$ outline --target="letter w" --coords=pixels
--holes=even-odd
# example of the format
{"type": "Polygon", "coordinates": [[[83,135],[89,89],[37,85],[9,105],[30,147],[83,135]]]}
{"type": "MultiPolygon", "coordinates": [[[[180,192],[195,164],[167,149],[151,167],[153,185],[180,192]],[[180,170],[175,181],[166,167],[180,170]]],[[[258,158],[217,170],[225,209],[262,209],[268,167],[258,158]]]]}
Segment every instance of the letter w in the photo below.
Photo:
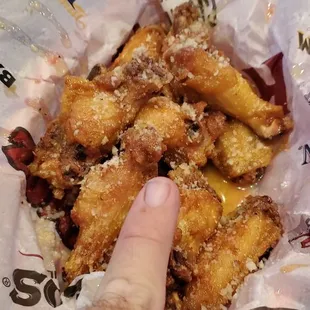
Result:
{"type": "Polygon", "coordinates": [[[299,37],[299,49],[303,50],[302,51],[306,49],[307,53],[310,54],[310,38],[308,37],[304,38],[304,33],[303,33],[299,31],[298,33],[299,37]]]}

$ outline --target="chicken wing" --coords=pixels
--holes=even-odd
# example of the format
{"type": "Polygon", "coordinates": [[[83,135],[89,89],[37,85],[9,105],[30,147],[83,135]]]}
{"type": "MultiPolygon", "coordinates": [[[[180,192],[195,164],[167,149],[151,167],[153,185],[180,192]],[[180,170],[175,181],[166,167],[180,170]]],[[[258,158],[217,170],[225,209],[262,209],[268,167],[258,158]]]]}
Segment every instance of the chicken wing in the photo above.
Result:
{"type": "Polygon", "coordinates": [[[183,303],[182,309],[191,310],[210,309],[215,310],[219,310],[229,303],[236,289],[247,275],[256,270],[259,259],[267,250],[275,246],[280,238],[282,233],[282,227],[276,205],[272,201],[269,197],[265,196],[253,197],[249,196],[237,211],[228,220],[206,244],[205,249],[198,258],[195,276],[187,288],[183,303]]]}
{"type": "Polygon", "coordinates": [[[162,137],[167,149],[165,156],[167,163],[174,165],[178,165],[182,163],[188,163],[192,162],[199,166],[204,166],[208,159],[214,146],[213,143],[223,130],[225,121],[225,116],[219,112],[206,114],[205,111],[207,104],[202,102],[192,105],[185,103],[181,106],[173,102],[169,99],[165,97],[154,97],[141,110],[138,114],[135,121],[136,124],[146,124],[154,127],[162,137]]]}
{"type": "MultiPolygon", "coordinates": [[[[199,46],[206,47],[210,39],[210,31],[199,17],[199,13],[198,8],[189,3],[185,3],[175,8],[173,15],[173,23],[170,30],[163,43],[163,52],[167,51],[171,45],[180,43],[179,37],[183,39],[187,38],[186,44],[189,45],[193,42],[198,42],[199,46]]],[[[168,86],[167,84],[163,89],[164,94],[176,102],[181,103],[185,102],[190,103],[199,102],[201,99],[201,95],[191,88],[183,84],[175,77],[168,86]]],[[[174,63],[173,55],[169,60],[174,63]]]]}
{"type": "Polygon", "coordinates": [[[215,108],[240,120],[249,126],[260,136],[264,138],[270,138],[288,130],[292,128],[293,124],[289,117],[284,115],[284,111],[282,106],[277,106],[263,100],[256,95],[248,83],[241,75],[238,71],[231,66],[228,59],[220,52],[213,47],[207,40],[203,41],[202,38],[206,37],[205,33],[209,31],[207,24],[199,23],[193,21],[191,25],[170,38],[165,49],[164,57],[172,72],[181,85],[194,90],[200,94],[204,100],[212,104],[215,108]],[[191,30],[193,26],[195,30],[194,35],[191,30]]]}
{"type": "Polygon", "coordinates": [[[193,163],[202,168],[207,163],[207,159],[211,156],[214,146],[214,142],[223,131],[226,119],[226,116],[220,112],[205,112],[207,104],[203,102],[198,102],[200,103],[190,105],[185,102],[182,106],[182,110],[185,110],[188,115],[196,116],[190,120],[187,120],[188,136],[188,143],[180,147],[165,152],[165,161],[172,166],[181,164],[182,163],[193,163]]]}
{"type": "Polygon", "coordinates": [[[124,47],[122,51],[112,64],[110,68],[113,69],[119,66],[127,63],[131,61],[136,49],[140,47],[146,49],[149,57],[157,61],[161,57],[163,41],[166,35],[165,31],[161,26],[157,25],[151,25],[139,29],[129,40],[124,47]]]}
{"type": "Polygon", "coordinates": [[[65,189],[69,189],[78,184],[89,170],[91,166],[95,164],[100,160],[101,156],[100,152],[92,152],[86,149],[81,145],[75,143],[70,145],[67,140],[63,129],[59,122],[59,118],[50,123],[45,134],[41,139],[34,152],[35,156],[34,161],[29,165],[29,169],[32,175],[40,177],[47,180],[52,185],[55,198],[61,199],[65,189]]]}
{"type": "Polygon", "coordinates": [[[168,149],[173,149],[181,146],[188,143],[187,135],[187,131],[186,120],[190,118],[183,112],[180,106],[172,101],[165,97],[155,97],[150,100],[140,111],[137,116],[135,120],[135,124],[145,124],[154,127],[163,138],[163,140],[168,149]]]}
{"type": "Polygon", "coordinates": [[[214,190],[209,186],[207,181],[202,172],[192,165],[182,164],[177,168],[169,172],[168,175],[179,187],[181,200],[181,206],[174,240],[173,251],[174,260],[172,266],[170,266],[172,274],[183,281],[189,281],[191,277],[191,273],[194,267],[195,262],[200,250],[208,238],[214,233],[222,215],[222,207],[219,199],[214,190]],[[185,267],[189,271],[184,278],[185,267]]]}
{"type": "Polygon", "coordinates": [[[118,235],[124,220],[134,199],[145,183],[151,178],[157,176],[158,167],[157,163],[161,157],[162,153],[165,149],[161,138],[153,128],[143,127],[130,128],[124,135],[123,140],[125,151],[103,164],[94,166],[84,179],[81,191],[71,213],[72,218],[75,223],[80,229],[76,244],[65,266],[68,282],[72,281],[78,275],[96,270],[100,270],[104,254],[110,247],[115,239],[118,235]]]}
{"type": "Polygon", "coordinates": [[[272,147],[268,145],[261,139],[250,129],[245,125],[239,121],[233,120],[228,123],[224,132],[217,140],[215,144],[215,148],[212,153],[211,157],[215,166],[222,172],[222,174],[236,182],[244,184],[254,184],[263,174],[265,169],[271,162],[273,154],[272,147]]]}
{"type": "Polygon", "coordinates": [[[91,81],[76,77],[67,77],[62,102],[61,119],[65,128],[65,131],[70,142],[78,143],[89,149],[99,149],[103,152],[109,152],[123,130],[133,122],[136,115],[141,107],[152,95],[160,90],[164,84],[169,82],[172,77],[165,69],[162,62],[155,63],[151,58],[144,55],[143,49],[135,52],[135,54],[131,62],[115,68],[103,75],[99,75],[91,81]]]}

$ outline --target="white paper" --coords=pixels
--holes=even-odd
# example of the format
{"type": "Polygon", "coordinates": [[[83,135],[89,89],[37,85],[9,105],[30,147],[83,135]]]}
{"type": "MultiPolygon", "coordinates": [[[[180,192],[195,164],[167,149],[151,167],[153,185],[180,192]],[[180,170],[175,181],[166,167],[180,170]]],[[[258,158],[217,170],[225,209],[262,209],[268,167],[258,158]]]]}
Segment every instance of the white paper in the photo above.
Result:
{"type": "MultiPolygon", "coordinates": [[[[215,7],[217,14],[214,41],[217,46],[225,51],[236,67],[246,73],[250,67],[255,69],[265,88],[281,85],[281,81],[264,62],[282,52],[285,56],[276,58],[279,70],[279,63],[283,63],[283,74],[285,78],[287,103],[295,122],[295,127],[290,139],[290,148],[276,157],[258,189],[260,193],[270,195],[280,206],[280,213],[285,229],[285,234],[267,262],[264,269],[246,278],[245,282],[234,299],[231,309],[245,310],[263,306],[302,309],[310,309],[309,283],[310,279],[309,253],[310,217],[310,131],[308,123],[310,104],[310,54],[310,3],[306,0],[247,0],[205,0],[204,11],[206,19],[214,20],[215,7]],[[286,273],[281,272],[281,268],[293,264],[305,264],[305,266],[286,273]],[[298,30],[302,33],[303,40],[300,47],[298,30]]],[[[107,62],[126,38],[139,17],[142,25],[164,19],[164,14],[159,9],[159,5],[150,0],[104,0],[100,1],[80,0],[53,0],[29,1],[12,0],[0,2],[0,65],[0,77],[6,69],[16,80],[9,89],[0,81],[0,145],[8,145],[7,134],[18,126],[26,128],[37,143],[44,132],[48,119],[57,115],[64,74],[69,73],[85,76],[96,63],[107,62]],[[29,37],[23,42],[2,28],[3,18],[17,25],[29,37]],[[40,13],[42,3],[52,14],[52,22],[40,13]],[[43,52],[48,52],[49,57],[43,57],[43,52]],[[147,2],[147,10],[142,13],[147,2]]],[[[18,303],[28,301],[31,309],[49,309],[56,304],[60,310],[82,309],[90,304],[103,273],[94,273],[84,276],[80,293],[78,287],[80,277],[71,284],[78,289],[72,298],[60,297],[57,289],[60,285],[55,277],[55,267],[46,270],[36,238],[33,213],[24,200],[25,178],[23,173],[12,168],[0,151],[0,194],[2,198],[0,210],[2,221],[0,228],[0,296],[2,309],[25,309],[18,303]],[[32,253],[36,256],[24,256],[32,253]]],[[[162,7],[170,14],[172,8],[184,1],[178,0],[162,0],[162,7]]],[[[60,246],[56,237],[50,241],[57,251],[60,246]]],[[[269,100],[276,102],[284,98],[273,96],[269,100]]]]}

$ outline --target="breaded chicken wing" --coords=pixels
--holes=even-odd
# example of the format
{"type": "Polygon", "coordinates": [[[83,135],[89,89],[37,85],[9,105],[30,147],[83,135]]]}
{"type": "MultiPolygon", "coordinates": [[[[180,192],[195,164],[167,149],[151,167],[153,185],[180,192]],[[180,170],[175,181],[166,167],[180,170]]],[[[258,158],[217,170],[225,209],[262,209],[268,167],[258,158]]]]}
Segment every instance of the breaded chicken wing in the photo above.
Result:
{"type": "Polygon", "coordinates": [[[162,137],[164,142],[167,147],[167,151],[165,154],[165,159],[168,164],[178,165],[191,162],[199,166],[204,166],[208,159],[214,146],[214,142],[221,133],[224,127],[225,120],[225,116],[220,112],[205,114],[206,103],[201,102],[196,104],[190,105],[186,103],[180,106],[169,99],[165,97],[154,97],[141,110],[138,114],[135,121],[136,124],[145,124],[154,127],[162,137]]]}
{"type": "Polygon", "coordinates": [[[135,120],[135,124],[143,124],[148,125],[154,127],[157,131],[163,138],[163,140],[168,149],[172,149],[180,147],[188,142],[187,136],[187,132],[186,119],[190,120],[188,116],[182,110],[180,106],[169,99],[165,97],[154,97],[141,109],[137,116],[135,120]]]}
{"type": "Polygon", "coordinates": [[[271,162],[273,154],[272,147],[268,145],[261,139],[250,129],[245,125],[238,121],[234,120],[227,123],[224,133],[217,139],[211,157],[215,166],[222,172],[222,174],[236,182],[244,184],[254,184],[263,174],[265,169],[271,162]]]}
{"type": "MultiPolygon", "coordinates": [[[[187,47],[193,45],[196,47],[200,46],[201,48],[206,49],[210,42],[210,32],[211,30],[207,23],[204,22],[200,16],[198,8],[191,3],[190,2],[186,2],[175,8],[173,14],[173,22],[169,32],[164,42],[163,47],[163,52],[165,53],[172,47],[181,47],[184,43],[187,47]]],[[[173,63],[173,58],[169,60],[173,63]]]]}
{"type": "MultiPolygon", "coordinates": [[[[206,47],[210,38],[210,31],[199,17],[199,12],[197,8],[190,3],[185,3],[175,8],[173,15],[173,23],[168,34],[165,39],[163,45],[163,52],[167,51],[172,44],[178,44],[180,36],[181,39],[187,38],[186,44],[189,45],[193,42],[199,42],[200,46],[206,47]]],[[[201,96],[193,89],[183,84],[176,78],[174,78],[169,85],[165,85],[163,92],[166,96],[179,103],[185,102],[190,103],[200,102],[201,96]]],[[[173,55],[169,60],[174,63],[173,55]]]]}
{"type": "Polygon", "coordinates": [[[63,191],[72,187],[80,182],[85,174],[89,171],[90,167],[98,162],[101,156],[100,152],[92,152],[86,149],[81,145],[75,143],[73,144],[69,144],[65,135],[64,130],[60,124],[58,119],[57,119],[50,123],[45,134],[41,139],[34,151],[35,157],[33,162],[29,165],[29,169],[32,175],[40,177],[47,180],[52,185],[55,198],[61,199],[63,195],[63,191]]]}
{"type": "MultiPolygon", "coordinates": [[[[231,66],[228,59],[205,40],[204,39],[209,30],[208,25],[191,18],[192,24],[178,33],[174,35],[168,36],[164,57],[173,74],[178,81],[182,85],[195,91],[201,95],[203,99],[212,104],[217,109],[238,119],[248,125],[260,136],[264,138],[270,138],[288,130],[292,128],[293,124],[289,117],[284,115],[284,111],[282,106],[277,106],[263,100],[256,95],[248,83],[241,75],[238,71],[231,66]],[[192,27],[195,30],[193,35],[192,27]]],[[[181,16],[176,21],[177,26],[182,18],[181,16]]]]}
{"type": "Polygon", "coordinates": [[[173,251],[173,258],[172,265],[170,266],[172,274],[183,281],[189,281],[198,255],[206,240],[214,233],[222,215],[222,208],[220,200],[213,189],[209,186],[207,181],[202,172],[192,165],[182,164],[177,168],[169,172],[168,175],[178,186],[180,191],[181,203],[180,211],[174,240],[173,251]],[[188,273],[184,273],[186,268],[188,273]]]}
{"type": "Polygon", "coordinates": [[[165,31],[161,26],[157,25],[151,25],[139,29],[130,39],[125,45],[123,50],[115,60],[109,69],[113,69],[119,66],[127,63],[131,61],[136,49],[140,47],[146,49],[149,57],[157,61],[161,57],[163,41],[166,35],[165,31]]]}
{"type": "Polygon", "coordinates": [[[164,84],[169,82],[172,77],[165,69],[162,62],[157,63],[143,54],[143,50],[138,50],[130,63],[117,67],[103,75],[99,75],[91,81],[76,77],[67,77],[62,102],[61,119],[65,128],[65,131],[70,142],[78,143],[89,149],[99,149],[104,152],[109,152],[116,141],[121,131],[133,122],[136,115],[142,106],[153,94],[158,92],[164,84]]]}
{"type": "Polygon", "coordinates": [[[162,153],[165,149],[161,138],[153,128],[144,127],[140,128],[137,127],[129,129],[124,135],[123,140],[125,151],[101,165],[94,166],[84,179],[81,191],[71,213],[72,218],[74,222],[80,229],[76,244],[65,266],[68,282],[72,281],[78,275],[96,270],[100,271],[104,253],[108,250],[119,233],[123,222],[133,201],[145,183],[151,178],[157,176],[158,167],[157,163],[161,157],[162,153]]]}
{"type": "Polygon", "coordinates": [[[247,275],[257,269],[256,265],[259,261],[259,258],[268,250],[276,245],[282,234],[282,227],[276,204],[274,204],[270,198],[266,196],[253,197],[249,196],[241,206],[231,217],[206,244],[205,250],[198,257],[195,275],[191,283],[188,285],[184,299],[182,309],[187,310],[196,310],[207,309],[218,310],[223,309],[223,306],[228,305],[236,289],[247,275]]]}
{"type": "Polygon", "coordinates": [[[214,147],[214,142],[223,131],[226,119],[226,116],[220,112],[205,112],[207,105],[205,102],[200,102],[195,104],[189,104],[185,103],[182,105],[182,109],[186,114],[191,116],[191,120],[187,120],[188,136],[188,143],[178,148],[172,150],[168,150],[165,154],[165,161],[171,165],[179,165],[182,163],[193,163],[202,168],[207,162],[207,160],[210,156],[214,147]]]}

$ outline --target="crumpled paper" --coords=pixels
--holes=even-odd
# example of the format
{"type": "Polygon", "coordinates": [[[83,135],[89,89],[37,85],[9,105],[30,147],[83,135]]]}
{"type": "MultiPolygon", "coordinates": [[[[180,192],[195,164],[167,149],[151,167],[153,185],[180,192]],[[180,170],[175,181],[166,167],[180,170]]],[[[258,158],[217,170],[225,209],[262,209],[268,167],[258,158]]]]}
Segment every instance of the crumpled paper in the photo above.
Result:
{"type": "MultiPolygon", "coordinates": [[[[277,155],[257,190],[261,194],[270,195],[279,205],[285,233],[262,270],[248,276],[234,298],[230,309],[246,310],[261,307],[301,309],[310,309],[309,283],[310,279],[310,207],[309,203],[310,181],[310,134],[308,122],[310,103],[310,6],[309,0],[205,0],[201,1],[195,0],[207,21],[214,26],[213,42],[231,58],[233,64],[247,77],[254,81],[263,98],[277,104],[285,105],[294,118],[295,128],[289,139],[289,148],[277,155]]],[[[8,145],[7,136],[18,126],[27,128],[36,143],[44,132],[48,121],[55,116],[58,110],[64,75],[69,73],[86,76],[95,63],[108,62],[118,47],[126,38],[137,20],[143,25],[161,20],[165,16],[158,2],[153,0],[100,1],[72,0],[53,0],[29,1],[12,0],[0,3],[0,123],[0,146],[8,145]]],[[[52,253],[44,253],[40,251],[35,231],[40,223],[34,213],[25,201],[25,178],[23,173],[12,168],[4,155],[0,151],[0,187],[2,224],[0,228],[0,295],[3,309],[22,309],[26,306],[36,309],[83,309],[91,304],[103,274],[98,272],[75,279],[66,293],[60,296],[61,283],[57,277],[57,268],[46,256],[52,253]]],[[[46,225],[46,235],[55,253],[65,252],[56,235],[53,226],[46,225]]],[[[161,0],[162,7],[171,17],[171,10],[184,1],[180,0],[161,0]]]]}

